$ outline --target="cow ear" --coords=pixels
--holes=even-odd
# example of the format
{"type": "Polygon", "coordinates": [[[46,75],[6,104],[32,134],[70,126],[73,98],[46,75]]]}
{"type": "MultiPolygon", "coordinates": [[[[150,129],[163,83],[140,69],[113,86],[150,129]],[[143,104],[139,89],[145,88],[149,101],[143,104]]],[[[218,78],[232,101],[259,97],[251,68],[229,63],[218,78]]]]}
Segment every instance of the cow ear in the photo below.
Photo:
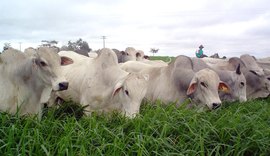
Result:
{"type": "Polygon", "coordinates": [[[192,94],[196,91],[197,85],[197,83],[192,83],[189,87],[186,94],[188,95],[188,96],[192,94]]]}
{"type": "Polygon", "coordinates": [[[197,79],[194,77],[191,81],[186,93],[188,96],[192,94],[196,91],[197,87],[197,79]]]}
{"type": "Polygon", "coordinates": [[[122,86],[118,88],[116,88],[113,92],[113,96],[114,96],[119,93],[119,90],[120,92],[123,87],[122,86]]]}
{"type": "Polygon", "coordinates": [[[122,79],[118,82],[117,83],[114,88],[112,96],[114,96],[119,93],[119,90],[120,92],[123,87],[123,85],[125,81],[126,77],[122,79]]]}
{"type": "Polygon", "coordinates": [[[68,65],[73,63],[73,60],[71,58],[63,56],[61,56],[61,65],[68,65]]]}
{"type": "Polygon", "coordinates": [[[222,82],[220,82],[218,88],[218,90],[223,92],[228,93],[230,92],[230,89],[226,83],[222,82]]]}
{"type": "Polygon", "coordinates": [[[191,81],[186,93],[188,96],[192,94],[196,91],[197,87],[197,79],[194,77],[191,81]]]}

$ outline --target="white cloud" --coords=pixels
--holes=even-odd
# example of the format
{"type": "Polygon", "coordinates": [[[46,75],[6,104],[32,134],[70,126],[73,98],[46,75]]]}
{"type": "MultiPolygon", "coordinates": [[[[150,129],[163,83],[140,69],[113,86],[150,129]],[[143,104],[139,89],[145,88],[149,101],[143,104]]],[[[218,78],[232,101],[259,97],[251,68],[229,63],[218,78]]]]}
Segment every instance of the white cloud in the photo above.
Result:
{"type": "Polygon", "coordinates": [[[250,53],[260,57],[268,55],[270,48],[268,45],[270,40],[270,24],[269,20],[270,14],[268,1],[264,0],[224,0],[220,1],[212,0],[191,0],[187,1],[171,0],[166,1],[158,0],[139,0],[135,1],[127,0],[96,0],[92,1],[82,0],[75,1],[69,0],[60,0],[56,1],[50,0],[45,1],[41,0],[30,0],[26,1],[13,0],[9,1],[0,1],[0,7],[1,13],[0,30],[0,47],[6,42],[10,42],[15,48],[18,47],[18,42],[22,42],[22,47],[39,45],[41,40],[46,39],[55,39],[66,45],[68,40],[74,40],[81,38],[88,41],[91,48],[96,49],[102,48],[102,40],[99,38],[103,35],[107,35],[106,45],[111,48],[116,48],[123,50],[128,46],[132,46],[138,49],[143,49],[147,54],[150,48],[160,48],[159,55],[177,55],[181,54],[193,56],[196,49],[202,43],[205,47],[205,52],[210,55],[218,51],[221,55],[234,56],[238,56],[244,53],[250,53]]]}

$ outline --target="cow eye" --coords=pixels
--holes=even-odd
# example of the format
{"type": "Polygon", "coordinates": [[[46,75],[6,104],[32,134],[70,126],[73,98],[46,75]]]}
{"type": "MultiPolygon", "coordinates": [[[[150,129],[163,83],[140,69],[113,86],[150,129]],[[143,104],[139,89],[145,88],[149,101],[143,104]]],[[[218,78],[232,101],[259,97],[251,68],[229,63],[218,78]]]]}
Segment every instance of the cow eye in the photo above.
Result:
{"type": "Polygon", "coordinates": [[[243,86],[246,84],[243,82],[241,82],[240,85],[243,86]]]}
{"type": "Polygon", "coordinates": [[[129,96],[129,94],[128,90],[125,90],[125,94],[129,96]]]}
{"type": "Polygon", "coordinates": [[[207,88],[207,85],[203,82],[200,83],[200,84],[205,87],[207,88]]]}
{"type": "Polygon", "coordinates": [[[48,65],[43,61],[40,61],[41,66],[43,66],[43,67],[48,65]]]}

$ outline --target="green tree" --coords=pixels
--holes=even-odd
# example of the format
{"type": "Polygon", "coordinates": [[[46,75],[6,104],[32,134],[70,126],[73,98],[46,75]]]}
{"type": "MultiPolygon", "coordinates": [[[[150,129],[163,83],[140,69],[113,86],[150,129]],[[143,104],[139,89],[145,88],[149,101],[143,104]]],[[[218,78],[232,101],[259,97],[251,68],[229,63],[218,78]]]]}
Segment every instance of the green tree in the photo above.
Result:
{"type": "Polygon", "coordinates": [[[58,41],[54,40],[43,40],[42,39],[41,44],[40,46],[45,47],[57,47],[58,41]]]}
{"type": "Polygon", "coordinates": [[[9,43],[4,43],[3,51],[7,50],[7,49],[11,48],[11,44],[9,43]]]}
{"type": "Polygon", "coordinates": [[[85,41],[83,41],[80,37],[78,40],[74,42],[70,41],[68,41],[68,44],[61,47],[61,50],[67,50],[74,51],[82,55],[88,56],[88,52],[89,52],[93,49],[89,48],[89,47],[88,43],[85,41]]]}
{"type": "Polygon", "coordinates": [[[159,49],[153,48],[152,49],[151,47],[150,52],[153,53],[153,57],[155,53],[158,53],[159,49]]]}

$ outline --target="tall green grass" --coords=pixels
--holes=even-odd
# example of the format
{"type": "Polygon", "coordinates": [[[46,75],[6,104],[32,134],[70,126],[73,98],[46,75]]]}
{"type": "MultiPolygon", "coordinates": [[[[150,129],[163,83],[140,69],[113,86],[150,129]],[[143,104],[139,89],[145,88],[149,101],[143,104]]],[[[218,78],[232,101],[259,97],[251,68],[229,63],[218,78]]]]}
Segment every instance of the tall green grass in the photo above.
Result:
{"type": "Polygon", "coordinates": [[[90,117],[82,116],[82,108],[72,106],[72,103],[67,103],[57,109],[49,109],[40,121],[33,117],[21,117],[13,116],[3,113],[0,114],[0,155],[102,155],[205,155],[270,155],[270,99],[264,100],[255,100],[240,104],[236,102],[226,104],[220,109],[213,111],[209,111],[199,112],[195,109],[177,108],[172,104],[167,106],[144,104],[141,108],[140,114],[134,119],[128,119],[116,113],[109,115],[100,115],[94,114],[90,117]]]}

